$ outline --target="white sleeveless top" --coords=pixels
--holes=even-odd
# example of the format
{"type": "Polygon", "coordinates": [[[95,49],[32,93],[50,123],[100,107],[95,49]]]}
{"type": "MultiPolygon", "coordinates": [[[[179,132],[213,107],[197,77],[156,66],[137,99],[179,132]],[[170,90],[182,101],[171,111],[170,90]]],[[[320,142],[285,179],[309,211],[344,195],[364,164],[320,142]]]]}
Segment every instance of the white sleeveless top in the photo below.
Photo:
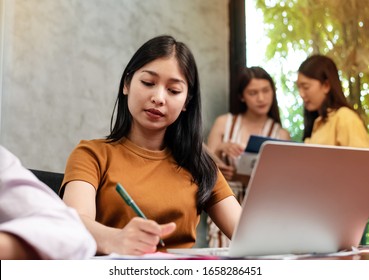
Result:
{"type": "MultiPolygon", "coordinates": [[[[234,143],[238,143],[242,145],[248,143],[241,143],[241,134],[242,114],[238,114],[234,123],[234,125],[233,122],[234,114],[233,116],[230,112],[227,116],[227,119],[224,133],[223,138],[223,142],[227,142],[229,141],[234,143]],[[232,125],[233,125],[233,129],[232,130],[232,125]]],[[[264,136],[273,138],[280,139],[280,134],[281,126],[271,118],[268,118],[264,126],[260,135],[260,136],[264,136]]]]}

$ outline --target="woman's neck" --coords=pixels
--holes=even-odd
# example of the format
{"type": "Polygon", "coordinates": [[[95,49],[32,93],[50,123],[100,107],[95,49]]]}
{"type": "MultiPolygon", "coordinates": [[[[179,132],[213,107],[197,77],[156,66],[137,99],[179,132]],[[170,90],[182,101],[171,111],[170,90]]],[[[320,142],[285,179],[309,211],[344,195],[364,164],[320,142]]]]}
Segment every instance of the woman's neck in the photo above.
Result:
{"type": "Polygon", "coordinates": [[[130,132],[127,138],[132,142],[138,146],[145,149],[155,151],[160,151],[164,149],[165,148],[164,141],[165,130],[163,131],[158,132],[152,131],[145,131],[132,127],[130,132]]]}
{"type": "Polygon", "coordinates": [[[250,124],[260,125],[264,125],[268,118],[269,118],[268,115],[263,115],[253,114],[252,112],[248,111],[246,111],[243,115],[243,120],[250,124]]]}

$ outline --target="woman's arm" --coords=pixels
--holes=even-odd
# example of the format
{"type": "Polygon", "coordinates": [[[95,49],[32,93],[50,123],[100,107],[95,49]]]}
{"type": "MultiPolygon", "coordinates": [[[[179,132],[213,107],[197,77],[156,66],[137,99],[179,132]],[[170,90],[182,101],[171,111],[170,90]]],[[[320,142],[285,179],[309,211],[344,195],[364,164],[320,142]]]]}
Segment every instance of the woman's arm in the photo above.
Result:
{"type": "Polygon", "coordinates": [[[227,165],[214,153],[210,151],[206,144],[203,144],[203,146],[206,151],[209,155],[214,161],[223,175],[226,179],[227,180],[232,180],[235,174],[235,169],[233,166],[227,165]]]}
{"type": "Polygon", "coordinates": [[[226,115],[222,115],[217,118],[214,123],[210,131],[208,138],[207,146],[210,152],[214,153],[216,156],[221,157],[222,152],[222,148],[223,136],[225,128],[227,117],[226,115]]]}
{"type": "Polygon", "coordinates": [[[95,254],[96,248],[95,242],[81,221],[75,210],[67,207],[59,197],[47,186],[41,182],[28,170],[22,166],[20,160],[4,148],[0,146],[0,238],[1,254],[7,254],[6,258],[63,259],[81,259],[90,258],[95,254]]]}
{"type": "Polygon", "coordinates": [[[208,141],[206,146],[207,150],[210,155],[214,160],[222,173],[227,180],[232,180],[235,174],[235,170],[234,166],[227,164],[221,160],[222,154],[232,157],[237,157],[243,152],[243,148],[239,145],[234,143],[229,142],[225,143],[223,141],[223,136],[226,124],[227,119],[227,115],[222,115],[217,118],[209,134],[208,141]]]}
{"type": "Polygon", "coordinates": [[[279,133],[280,139],[283,140],[291,140],[291,138],[289,132],[285,129],[281,128],[280,132],[279,133]]]}
{"type": "Polygon", "coordinates": [[[230,196],[220,201],[208,209],[207,212],[210,217],[223,233],[230,239],[231,239],[236,225],[238,221],[241,214],[241,207],[240,205],[234,196],[230,196]]]}
{"type": "Polygon", "coordinates": [[[345,107],[343,107],[336,111],[336,121],[335,134],[332,133],[332,137],[335,137],[335,145],[355,147],[362,148],[369,148],[369,136],[366,128],[363,122],[357,113],[345,107]]]}
{"type": "Polygon", "coordinates": [[[22,239],[17,236],[7,232],[0,232],[0,260],[13,260],[38,259],[40,258],[35,249],[22,239]]]}
{"type": "Polygon", "coordinates": [[[175,228],[175,224],[171,223],[160,225],[153,221],[137,217],[132,219],[124,228],[120,229],[109,227],[95,221],[96,215],[96,207],[95,200],[96,192],[94,187],[89,183],[82,181],[72,181],[65,186],[65,190],[63,198],[66,204],[76,209],[85,225],[95,239],[97,244],[97,254],[109,254],[113,252],[121,254],[138,255],[155,252],[160,238],[173,232],[175,228]]]}

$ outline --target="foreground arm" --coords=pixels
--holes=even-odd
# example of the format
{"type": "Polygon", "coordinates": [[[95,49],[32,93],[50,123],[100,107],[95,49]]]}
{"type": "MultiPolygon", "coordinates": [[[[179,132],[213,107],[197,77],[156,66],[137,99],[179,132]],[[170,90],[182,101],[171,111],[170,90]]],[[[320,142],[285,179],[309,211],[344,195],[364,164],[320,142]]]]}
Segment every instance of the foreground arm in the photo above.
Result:
{"type": "Polygon", "coordinates": [[[16,259],[20,260],[31,259],[38,259],[41,257],[37,253],[35,249],[22,239],[15,235],[5,232],[0,232],[0,260],[12,260],[16,259]]]}
{"type": "Polygon", "coordinates": [[[96,246],[92,237],[84,227],[77,214],[73,209],[67,207],[59,197],[48,187],[42,183],[29,171],[22,166],[18,159],[2,147],[0,148],[0,242],[2,258],[31,258],[54,259],[72,259],[91,258],[95,253],[96,246]]]}
{"type": "Polygon", "coordinates": [[[70,206],[76,209],[83,221],[85,225],[94,237],[97,244],[97,252],[100,254],[109,254],[113,252],[121,254],[134,255],[138,255],[155,252],[160,238],[165,236],[173,232],[175,228],[175,224],[171,223],[160,225],[151,220],[147,220],[137,217],[132,219],[124,228],[120,229],[109,227],[95,221],[96,215],[96,209],[95,200],[96,192],[94,187],[89,183],[82,181],[71,181],[66,185],[63,200],[70,206]]]}
{"type": "Polygon", "coordinates": [[[230,196],[220,201],[208,209],[207,211],[210,217],[223,233],[230,239],[231,239],[236,225],[239,219],[241,212],[241,207],[234,196],[230,196]]]}

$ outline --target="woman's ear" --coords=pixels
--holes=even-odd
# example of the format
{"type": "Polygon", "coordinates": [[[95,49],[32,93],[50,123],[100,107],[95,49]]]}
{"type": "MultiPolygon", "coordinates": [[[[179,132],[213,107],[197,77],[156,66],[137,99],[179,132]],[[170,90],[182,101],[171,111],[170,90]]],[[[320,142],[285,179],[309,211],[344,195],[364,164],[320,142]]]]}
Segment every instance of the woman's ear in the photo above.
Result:
{"type": "Polygon", "coordinates": [[[129,88],[125,85],[124,84],[123,91],[123,95],[128,95],[129,88]]]}
{"type": "Polygon", "coordinates": [[[331,87],[330,82],[327,80],[323,82],[323,88],[324,94],[328,94],[329,90],[330,92],[331,87]]]}
{"type": "Polygon", "coordinates": [[[191,96],[187,96],[187,98],[183,106],[182,110],[183,112],[187,110],[186,108],[190,102],[190,100],[193,98],[191,96]]]}

